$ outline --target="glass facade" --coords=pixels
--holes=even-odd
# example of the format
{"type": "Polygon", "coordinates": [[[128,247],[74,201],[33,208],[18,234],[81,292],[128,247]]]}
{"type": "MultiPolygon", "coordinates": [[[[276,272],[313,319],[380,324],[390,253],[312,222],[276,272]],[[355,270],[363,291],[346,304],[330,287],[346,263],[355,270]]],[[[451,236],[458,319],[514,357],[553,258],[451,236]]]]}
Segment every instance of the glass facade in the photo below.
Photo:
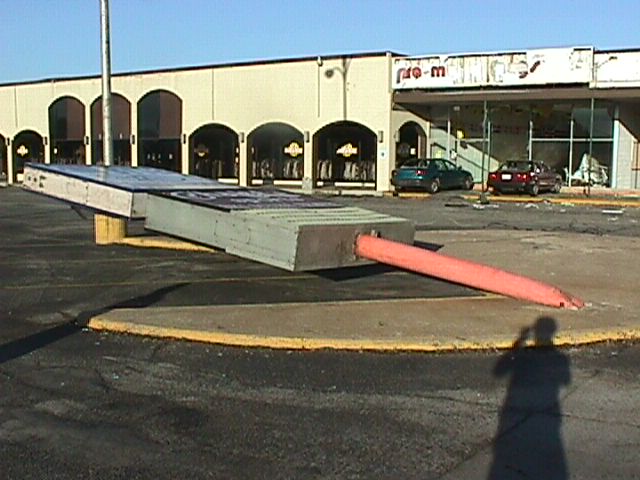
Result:
{"type": "Polygon", "coordinates": [[[540,160],[562,175],[566,184],[577,185],[587,184],[609,186],[613,161],[613,135],[615,104],[604,101],[579,101],[503,103],[478,102],[467,104],[451,104],[432,107],[427,118],[431,123],[429,142],[430,155],[436,157],[448,157],[456,163],[473,172],[476,181],[485,180],[488,171],[509,160],[540,160]]]}

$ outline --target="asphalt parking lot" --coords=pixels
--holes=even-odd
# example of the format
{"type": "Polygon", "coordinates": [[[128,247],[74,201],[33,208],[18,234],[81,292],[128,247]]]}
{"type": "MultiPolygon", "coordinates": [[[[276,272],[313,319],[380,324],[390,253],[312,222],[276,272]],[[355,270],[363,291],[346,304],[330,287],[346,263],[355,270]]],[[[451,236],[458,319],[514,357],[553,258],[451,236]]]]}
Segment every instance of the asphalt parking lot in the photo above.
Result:
{"type": "MultiPolygon", "coordinates": [[[[495,304],[505,305],[500,315],[522,314],[505,334],[512,343],[521,327],[552,316],[562,332],[567,325],[583,325],[589,318],[635,319],[637,310],[625,302],[635,294],[634,278],[623,280],[619,272],[635,268],[638,256],[623,258],[624,249],[637,248],[637,211],[607,214],[597,207],[512,204],[479,210],[453,194],[428,200],[357,198],[334,200],[382,210],[415,214],[422,245],[504,266],[514,257],[507,249],[526,245],[535,256],[566,257],[566,268],[545,270],[545,278],[576,289],[595,303],[584,312],[560,312],[493,298],[461,287],[380,266],[333,272],[293,274],[219,253],[170,251],[122,246],[95,246],[92,235],[93,217],[87,212],[13,188],[0,189],[0,324],[0,381],[3,393],[0,403],[0,468],[8,479],[42,478],[81,479],[254,478],[482,478],[492,458],[491,445],[501,407],[514,426],[501,443],[520,452],[540,447],[540,437],[528,434],[556,424],[557,413],[545,414],[552,386],[548,380],[513,388],[525,406],[503,403],[502,385],[490,374],[498,355],[493,350],[436,355],[380,354],[236,348],[93,331],[83,325],[88,318],[130,307],[141,312],[195,305],[201,308],[232,308],[254,304],[252,324],[266,323],[259,307],[269,304],[308,305],[308,312],[322,312],[328,298],[373,305],[374,326],[381,329],[409,312],[400,306],[392,318],[379,317],[386,307],[396,302],[480,302],[463,315],[476,332],[487,330],[495,304]],[[589,252],[597,252],[598,260],[589,263],[602,278],[583,278],[574,271],[589,252]]],[[[564,398],[565,450],[571,473],[579,478],[633,478],[637,473],[635,446],[638,442],[637,407],[637,346],[624,342],[563,350],[572,359],[572,386],[564,398]]],[[[528,354],[525,371],[541,364],[546,372],[559,370],[543,352],[528,354]]],[[[443,310],[439,307],[419,317],[434,326],[443,310]]],[[[535,274],[534,265],[519,263],[521,273],[535,274]]],[[[132,225],[132,233],[144,234],[138,225],[132,225]]]]}
{"type": "MultiPolygon", "coordinates": [[[[98,246],[93,243],[93,213],[14,188],[0,190],[4,214],[1,219],[4,250],[0,296],[0,312],[14,320],[8,329],[29,330],[28,324],[59,325],[64,323],[123,332],[164,335],[171,336],[238,345],[295,348],[328,348],[383,349],[490,348],[508,344],[518,322],[529,321],[515,313],[519,309],[502,300],[480,306],[475,299],[492,298],[484,293],[458,285],[380,265],[312,272],[292,273],[214,251],[186,251],[116,245],[98,246]],[[470,339],[469,321],[487,325],[489,311],[495,331],[470,339]],[[440,312],[441,320],[428,327],[419,313],[425,309],[440,312]],[[212,336],[179,334],[184,329],[220,334],[212,336]],[[482,312],[476,321],[456,312],[482,312]],[[452,299],[435,307],[428,303],[436,299],[452,299]],[[450,332],[437,329],[442,325],[452,325],[450,332]],[[308,339],[319,337],[315,344],[308,339]]],[[[599,307],[628,293],[624,288],[608,292],[599,277],[606,277],[607,248],[618,261],[640,231],[638,209],[600,204],[576,206],[575,199],[552,197],[539,199],[482,204],[454,191],[424,198],[334,197],[336,204],[354,205],[414,220],[419,246],[531,276],[564,288],[575,288],[589,297],[584,300],[599,307]],[[584,288],[583,278],[588,279],[591,290],[584,288]],[[600,254],[587,262],[590,251],[600,254]]],[[[604,338],[596,328],[599,310],[590,308],[591,321],[578,336],[566,337],[564,343],[604,338]]],[[[635,335],[635,325],[624,314],[606,339],[625,338],[635,335]]],[[[130,235],[139,238],[157,238],[136,222],[130,224],[130,235]]]]}
{"type": "MultiPolygon", "coordinates": [[[[98,246],[93,243],[93,216],[91,212],[73,209],[66,204],[14,188],[0,190],[1,211],[0,226],[2,248],[0,298],[0,312],[8,317],[34,323],[50,324],[75,319],[83,320],[98,312],[123,307],[256,304],[279,302],[322,302],[332,300],[362,300],[477,295],[474,291],[444,282],[394,270],[384,266],[374,265],[342,270],[331,270],[312,273],[292,273],[217,252],[189,252],[139,248],[118,245],[98,246]]],[[[144,234],[140,226],[133,224],[130,229],[133,233],[144,234]]]]}

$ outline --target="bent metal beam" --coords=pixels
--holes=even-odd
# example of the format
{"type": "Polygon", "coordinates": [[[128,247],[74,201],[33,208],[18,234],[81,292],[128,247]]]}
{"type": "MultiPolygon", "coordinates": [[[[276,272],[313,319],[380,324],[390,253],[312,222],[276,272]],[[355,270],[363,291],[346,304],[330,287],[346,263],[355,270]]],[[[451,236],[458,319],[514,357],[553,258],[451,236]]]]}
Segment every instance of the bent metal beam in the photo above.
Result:
{"type": "Polygon", "coordinates": [[[489,266],[453,257],[370,235],[359,235],[355,243],[355,254],[360,257],[468,286],[481,290],[500,294],[514,298],[557,308],[579,309],[585,306],[583,301],[551,285],[489,266]]]}

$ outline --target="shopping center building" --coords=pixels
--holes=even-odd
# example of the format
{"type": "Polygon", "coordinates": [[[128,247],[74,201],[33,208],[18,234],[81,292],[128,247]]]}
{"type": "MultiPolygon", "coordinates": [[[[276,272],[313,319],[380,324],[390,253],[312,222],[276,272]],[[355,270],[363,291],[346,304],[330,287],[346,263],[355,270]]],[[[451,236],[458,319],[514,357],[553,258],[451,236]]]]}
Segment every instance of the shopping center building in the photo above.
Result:
{"type": "MultiPolygon", "coordinates": [[[[389,191],[391,171],[411,156],[445,157],[472,172],[477,183],[485,181],[487,172],[508,159],[539,159],[563,174],[566,184],[587,183],[615,189],[640,189],[640,49],[607,51],[578,47],[530,50],[518,52],[441,55],[410,57],[389,52],[291,59],[116,74],[112,79],[112,125],[114,164],[158,167],[246,186],[270,184],[305,189],[346,188],[389,191]]],[[[102,162],[102,121],[101,78],[97,77],[63,78],[0,85],[0,167],[10,184],[21,181],[24,162],[95,164],[102,162]]]]}

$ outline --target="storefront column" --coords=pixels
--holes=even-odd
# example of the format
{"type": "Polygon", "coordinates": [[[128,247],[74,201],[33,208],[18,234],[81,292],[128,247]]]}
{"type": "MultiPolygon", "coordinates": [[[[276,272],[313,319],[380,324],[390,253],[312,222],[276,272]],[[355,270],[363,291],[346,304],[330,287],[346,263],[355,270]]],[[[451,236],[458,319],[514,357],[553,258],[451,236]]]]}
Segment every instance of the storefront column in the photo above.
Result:
{"type": "Polygon", "coordinates": [[[92,121],[91,112],[91,106],[90,104],[85,107],[85,134],[83,139],[85,148],[85,165],[92,165],[92,160],[91,135],[91,119],[92,121]]]}
{"type": "Polygon", "coordinates": [[[446,159],[450,160],[451,158],[451,116],[450,107],[447,107],[447,138],[446,145],[447,151],[445,157],[446,159]]]}
{"type": "Polygon", "coordinates": [[[485,171],[489,170],[490,161],[491,160],[487,161],[487,140],[488,118],[488,107],[486,99],[483,103],[483,118],[482,127],[483,131],[482,136],[482,144],[481,177],[481,188],[484,193],[486,190],[486,181],[485,183],[486,175],[485,171]]]}
{"type": "Polygon", "coordinates": [[[391,187],[390,183],[391,173],[394,167],[390,159],[395,157],[395,142],[390,136],[383,131],[379,131],[377,140],[376,169],[376,191],[389,191],[391,187]]]}
{"type": "Polygon", "coordinates": [[[7,137],[6,143],[7,147],[7,154],[6,158],[7,166],[7,180],[8,184],[14,184],[14,172],[13,157],[13,153],[12,140],[7,137]]]}
{"type": "Polygon", "coordinates": [[[131,167],[138,167],[138,150],[136,142],[139,141],[137,128],[138,124],[138,118],[137,103],[132,103],[131,114],[131,123],[130,127],[131,133],[130,137],[131,159],[131,167]]]}
{"type": "Polygon", "coordinates": [[[571,178],[573,174],[573,163],[574,133],[575,123],[574,114],[572,108],[570,123],[570,128],[569,151],[568,174],[567,184],[570,188],[572,185],[571,178]]]}
{"type": "Polygon", "coordinates": [[[187,136],[184,132],[181,136],[181,173],[185,175],[189,175],[189,161],[190,159],[189,144],[187,136]]]}
{"type": "Polygon", "coordinates": [[[50,164],[51,162],[51,150],[49,144],[49,140],[47,136],[44,136],[43,139],[44,159],[44,163],[46,164],[50,164]]]}
{"type": "Polygon", "coordinates": [[[617,183],[618,163],[619,146],[620,136],[619,106],[620,105],[615,105],[613,123],[613,140],[612,157],[610,177],[610,188],[617,188],[618,182],[617,183]]]}
{"type": "MultiPolygon", "coordinates": [[[[304,144],[303,155],[303,160],[304,162],[303,169],[302,190],[310,193],[312,192],[316,183],[316,177],[313,164],[313,154],[312,141],[309,141],[304,144]]],[[[305,135],[309,135],[306,132],[305,135]]],[[[306,136],[305,139],[306,142],[306,136]]]]}
{"type": "Polygon", "coordinates": [[[249,178],[249,170],[247,154],[247,145],[245,142],[245,136],[244,132],[240,132],[238,137],[239,153],[239,186],[248,186],[249,178]]]}

